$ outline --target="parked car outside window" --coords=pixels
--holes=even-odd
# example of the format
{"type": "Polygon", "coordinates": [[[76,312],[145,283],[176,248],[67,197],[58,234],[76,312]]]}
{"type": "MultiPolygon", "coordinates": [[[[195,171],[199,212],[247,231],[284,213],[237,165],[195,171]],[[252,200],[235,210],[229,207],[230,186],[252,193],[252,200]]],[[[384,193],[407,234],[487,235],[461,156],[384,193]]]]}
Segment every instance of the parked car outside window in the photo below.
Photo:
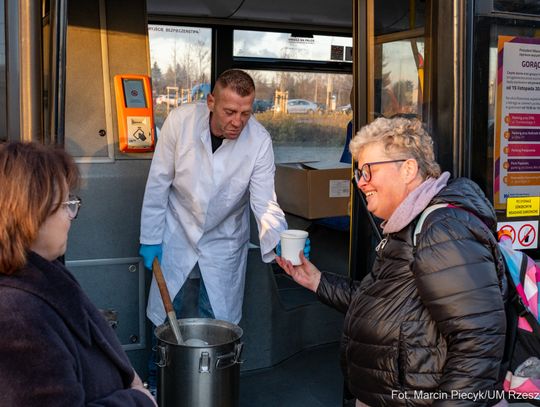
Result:
{"type": "Polygon", "coordinates": [[[264,112],[272,108],[272,101],[268,100],[259,99],[255,99],[253,104],[253,108],[252,109],[253,113],[259,113],[264,112]]]}
{"type": "Polygon", "coordinates": [[[336,110],[336,112],[345,113],[343,114],[348,114],[352,112],[352,108],[351,104],[347,104],[347,105],[337,107],[336,110]]]}
{"type": "Polygon", "coordinates": [[[287,112],[291,114],[312,114],[318,111],[320,109],[316,103],[303,99],[289,99],[287,103],[287,112]]]}
{"type": "Polygon", "coordinates": [[[174,94],[170,94],[168,95],[159,95],[156,99],[156,105],[167,104],[170,106],[177,106],[177,102],[174,94]]]}

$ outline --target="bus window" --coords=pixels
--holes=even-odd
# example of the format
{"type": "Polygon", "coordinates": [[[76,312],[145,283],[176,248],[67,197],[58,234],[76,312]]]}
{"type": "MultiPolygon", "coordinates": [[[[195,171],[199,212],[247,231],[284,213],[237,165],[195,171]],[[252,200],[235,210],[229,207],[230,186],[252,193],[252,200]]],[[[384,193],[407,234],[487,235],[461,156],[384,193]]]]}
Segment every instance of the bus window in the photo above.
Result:
{"type": "Polygon", "coordinates": [[[155,127],[160,128],[171,109],[183,103],[188,103],[205,99],[210,90],[211,32],[210,28],[150,24],[148,27],[149,35],[154,112],[155,127]]]}
{"type": "MultiPolygon", "coordinates": [[[[270,133],[273,139],[276,162],[328,160],[339,161],[345,143],[347,124],[352,118],[350,95],[352,84],[352,37],[341,35],[315,35],[311,33],[233,30],[233,57],[236,67],[246,70],[254,78],[256,89],[256,98],[252,109],[256,117],[270,133]]],[[[155,122],[157,129],[161,127],[169,111],[180,104],[205,99],[210,90],[212,28],[149,24],[149,33],[155,122]]]]}
{"type": "Polygon", "coordinates": [[[412,114],[422,119],[423,66],[424,50],[424,43],[423,38],[408,39],[382,43],[375,46],[375,90],[374,117],[383,116],[390,117],[396,114],[412,114]]]}
{"type": "Polygon", "coordinates": [[[325,161],[339,161],[343,148],[346,132],[347,124],[352,118],[352,111],[350,103],[350,91],[352,87],[352,76],[343,74],[308,73],[304,72],[264,71],[246,70],[254,78],[257,93],[254,111],[256,118],[269,132],[272,138],[276,162],[325,161]]]}
{"type": "MultiPolygon", "coordinates": [[[[507,198],[512,197],[525,198],[538,196],[540,173],[537,163],[538,127],[535,123],[511,121],[511,117],[524,118],[534,117],[539,110],[540,102],[536,92],[529,90],[538,83],[536,70],[525,65],[522,61],[534,61],[540,47],[540,24],[537,20],[510,13],[513,11],[533,13],[539,8],[530,1],[530,7],[501,0],[489,5],[498,13],[491,13],[491,7],[475,16],[476,33],[473,52],[475,57],[469,62],[471,69],[471,101],[471,150],[471,178],[479,184],[495,207],[500,224],[509,224],[521,231],[520,222],[535,223],[539,217],[527,214],[507,216],[507,198]]],[[[528,234],[522,240],[514,239],[514,244],[520,244],[520,249],[526,250],[528,255],[538,260],[540,252],[534,240],[527,240],[528,234]]]]}
{"type": "Polygon", "coordinates": [[[520,13],[525,14],[536,15],[540,15],[540,4],[536,1],[525,1],[503,0],[493,0],[493,6],[494,10],[504,12],[520,13]]]}
{"type": "MultiPolygon", "coordinates": [[[[532,175],[528,182],[520,182],[519,174],[522,169],[503,171],[503,167],[497,168],[497,163],[506,161],[510,158],[518,158],[523,157],[523,161],[527,155],[514,152],[509,154],[502,151],[497,152],[502,143],[501,134],[496,135],[497,107],[497,70],[503,70],[499,67],[498,40],[507,36],[521,38],[532,43],[531,47],[538,49],[540,42],[539,22],[528,22],[521,23],[517,20],[512,20],[507,24],[492,24],[490,31],[489,58],[489,74],[487,98],[487,129],[488,133],[487,152],[487,162],[483,170],[488,181],[487,191],[493,196],[493,203],[496,209],[506,210],[506,199],[505,194],[512,196],[538,196],[538,168],[532,168],[526,173],[532,175]],[[495,175],[499,170],[506,175],[500,177],[495,175]],[[505,179],[512,180],[513,175],[517,181],[510,181],[507,186],[505,179]],[[497,195],[496,191],[501,191],[497,195]]],[[[512,96],[521,101],[520,107],[522,112],[527,113],[538,111],[538,99],[533,92],[529,103],[518,98],[523,95],[512,96]]],[[[534,146],[538,140],[534,138],[522,141],[527,147],[534,146]]],[[[522,83],[526,86],[535,81],[527,82],[525,79],[522,83]]],[[[510,142],[515,145],[520,143],[511,138],[510,142]]]]}
{"type": "Polygon", "coordinates": [[[374,2],[374,78],[372,99],[373,103],[372,111],[368,112],[369,121],[381,116],[390,117],[397,114],[415,116],[422,120],[422,112],[424,77],[424,33],[426,6],[426,2],[421,0],[412,0],[405,2],[394,1],[386,2],[374,2]]]}
{"type": "Polygon", "coordinates": [[[257,91],[254,112],[257,119],[268,130],[272,137],[276,162],[327,161],[339,161],[343,150],[348,122],[352,120],[352,110],[350,96],[352,85],[352,38],[341,35],[317,35],[312,33],[234,30],[233,57],[254,78],[257,91]],[[327,73],[330,67],[339,73],[327,73]],[[264,69],[250,69],[255,65],[264,69]]]}
{"type": "Polygon", "coordinates": [[[397,0],[390,1],[374,1],[375,25],[374,30],[376,36],[406,31],[408,30],[421,29],[425,26],[426,4],[426,0],[411,0],[407,1],[397,0]]]}

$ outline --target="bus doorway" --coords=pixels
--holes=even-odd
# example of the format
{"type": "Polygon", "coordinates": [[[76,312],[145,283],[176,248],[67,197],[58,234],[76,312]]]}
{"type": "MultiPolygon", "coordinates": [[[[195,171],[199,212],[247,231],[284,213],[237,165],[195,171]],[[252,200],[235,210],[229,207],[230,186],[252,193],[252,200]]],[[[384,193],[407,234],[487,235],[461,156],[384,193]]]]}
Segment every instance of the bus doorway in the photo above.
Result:
{"type": "MultiPolygon", "coordinates": [[[[351,2],[345,1],[331,5],[326,2],[272,4],[270,8],[257,2],[238,4],[216,2],[210,10],[200,10],[201,2],[134,1],[107,2],[99,0],[81,3],[61,1],[27,4],[29,11],[10,1],[4,2],[6,43],[1,43],[9,69],[1,70],[7,103],[0,106],[5,112],[6,140],[31,140],[63,148],[75,158],[83,180],[80,192],[85,208],[72,225],[65,262],[92,301],[104,311],[137,372],[146,380],[152,344],[152,327],[146,318],[146,303],[151,276],[138,255],[141,204],[152,156],[152,152],[121,151],[114,79],[116,75],[146,75],[152,77],[152,100],[157,136],[165,118],[178,105],[203,101],[219,72],[232,67],[246,70],[255,80],[259,97],[252,111],[274,137],[276,164],[330,161],[338,165],[346,135],[346,127],[352,116],[349,97],[352,86],[352,53],[351,2]],[[24,77],[17,75],[22,66],[31,71],[24,77]]],[[[249,249],[243,316],[244,342],[242,373],[246,378],[244,405],[251,405],[263,389],[267,405],[277,405],[274,396],[284,387],[290,392],[282,395],[283,401],[299,406],[298,400],[313,401],[305,395],[322,391],[325,404],[341,404],[342,380],[339,369],[338,345],[343,316],[318,302],[314,295],[293,284],[279,269],[262,261],[255,231],[249,249]],[[314,351],[302,360],[302,379],[293,366],[282,372],[279,366],[308,350],[314,351]],[[291,389],[290,381],[309,381],[320,362],[320,378],[313,386],[291,389]],[[263,370],[276,368],[279,385],[271,388],[263,370]]],[[[309,230],[312,240],[312,259],[327,269],[344,274],[348,272],[348,237],[347,202],[350,188],[347,164],[330,169],[346,176],[336,189],[340,203],[338,210],[320,215],[286,213],[290,227],[309,230]],[[326,224],[319,219],[338,218],[326,224]]],[[[132,91],[130,102],[139,102],[132,91]]]]}
{"type": "Polygon", "coordinates": [[[470,60],[471,105],[470,128],[470,165],[468,169],[472,178],[480,184],[495,205],[500,225],[514,231],[514,245],[538,261],[540,257],[536,236],[539,218],[536,210],[526,211],[530,201],[535,209],[535,200],[540,194],[539,168],[535,165],[535,148],[540,139],[537,125],[533,122],[521,123],[516,120],[525,117],[534,118],[540,110],[538,80],[534,66],[538,63],[537,53],[540,48],[540,9],[535,2],[514,3],[505,1],[479,2],[475,5],[473,21],[474,34],[469,45],[476,58],[470,60]]]}
{"type": "MultiPolygon", "coordinates": [[[[426,39],[430,28],[429,15],[431,8],[431,1],[416,1],[402,2],[389,0],[381,2],[360,2],[356,5],[354,14],[355,64],[355,101],[354,105],[355,119],[355,131],[378,117],[391,117],[397,115],[420,118],[423,122],[428,120],[429,89],[425,82],[429,71],[426,72],[428,46],[426,39]]],[[[352,206],[353,210],[350,274],[354,279],[361,279],[370,271],[374,258],[375,247],[382,238],[379,225],[381,221],[368,215],[365,199],[359,192],[357,188],[353,188],[352,206]]]]}
{"type": "MultiPolygon", "coordinates": [[[[65,261],[92,300],[111,316],[111,323],[137,371],[147,377],[152,331],[144,311],[151,277],[138,255],[140,211],[152,153],[125,153],[120,151],[113,79],[118,74],[148,75],[152,80],[152,102],[157,134],[173,108],[205,99],[219,72],[232,67],[245,70],[256,80],[257,96],[253,108],[254,116],[272,134],[276,167],[315,171],[313,162],[332,162],[341,176],[337,194],[352,194],[352,205],[324,215],[312,215],[307,208],[285,209],[290,228],[308,230],[312,239],[312,261],[321,268],[360,279],[369,272],[377,236],[355,189],[350,187],[351,166],[336,165],[343,151],[348,123],[352,121],[356,130],[380,115],[406,114],[421,117],[435,137],[438,161],[456,176],[471,176],[492,198],[497,187],[495,142],[497,49],[501,36],[526,38],[535,50],[539,32],[536,2],[524,1],[520,9],[511,1],[420,0],[302,1],[191,1],[145,0],[107,2],[102,0],[23,2],[30,10],[12,0],[0,1],[0,141],[22,139],[57,145],[74,156],[84,180],[81,195],[85,205],[72,228],[65,261]]],[[[341,406],[344,382],[339,367],[339,344],[343,316],[318,302],[316,296],[293,283],[276,266],[262,262],[256,232],[251,234],[242,325],[245,344],[241,391],[241,406],[341,406]]],[[[535,179],[537,170],[519,171],[521,181],[535,179]]],[[[539,195],[536,184],[527,184],[525,191],[532,196],[539,195]]],[[[506,205],[499,201],[501,221],[505,221],[506,205]]],[[[539,220],[526,217],[514,219],[522,222],[539,220]]],[[[531,255],[538,259],[538,249],[531,247],[531,255]]],[[[507,145],[500,144],[500,159],[507,145]]],[[[521,196],[522,189],[508,192],[521,196]]]]}

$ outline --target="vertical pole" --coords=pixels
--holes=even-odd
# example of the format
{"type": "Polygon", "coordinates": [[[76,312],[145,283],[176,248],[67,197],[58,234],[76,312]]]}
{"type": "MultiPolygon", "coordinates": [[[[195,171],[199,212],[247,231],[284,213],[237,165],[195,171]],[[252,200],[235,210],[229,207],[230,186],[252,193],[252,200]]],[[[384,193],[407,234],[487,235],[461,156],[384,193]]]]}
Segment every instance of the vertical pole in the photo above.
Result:
{"type": "Polygon", "coordinates": [[[15,141],[21,139],[20,119],[21,115],[20,110],[20,95],[19,86],[20,80],[19,35],[19,4],[18,0],[6,0],[5,7],[6,60],[6,115],[7,139],[15,141]]]}
{"type": "Polygon", "coordinates": [[[30,0],[19,0],[19,58],[20,80],[19,84],[20,104],[20,134],[21,140],[43,142],[42,119],[43,93],[42,90],[42,45],[41,2],[30,0]]]}
{"type": "Polygon", "coordinates": [[[50,5],[50,58],[48,62],[50,67],[48,109],[49,118],[48,122],[49,126],[47,133],[48,136],[46,142],[59,146],[63,146],[65,141],[65,93],[66,71],[66,52],[67,30],[67,0],[51,0],[50,5]]]}

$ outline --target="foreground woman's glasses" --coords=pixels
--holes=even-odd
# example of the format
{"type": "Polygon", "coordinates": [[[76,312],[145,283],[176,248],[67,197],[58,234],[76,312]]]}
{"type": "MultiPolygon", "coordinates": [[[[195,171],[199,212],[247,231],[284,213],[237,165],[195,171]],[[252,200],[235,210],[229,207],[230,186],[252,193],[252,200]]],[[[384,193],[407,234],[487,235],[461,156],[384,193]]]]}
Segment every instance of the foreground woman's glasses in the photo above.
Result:
{"type": "Polygon", "coordinates": [[[398,159],[396,160],[382,161],[366,163],[362,165],[361,169],[355,168],[354,171],[354,178],[357,186],[360,181],[360,177],[364,178],[365,182],[369,182],[371,178],[371,166],[376,165],[390,163],[394,163],[408,161],[405,159],[398,159]]]}
{"type": "Polygon", "coordinates": [[[62,204],[66,209],[70,218],[73,219],[77,217],[79,209],[82,203],[82,202],[81,198],[75,195],[69,195],[68,201],[62,202],[62,204]]]}

